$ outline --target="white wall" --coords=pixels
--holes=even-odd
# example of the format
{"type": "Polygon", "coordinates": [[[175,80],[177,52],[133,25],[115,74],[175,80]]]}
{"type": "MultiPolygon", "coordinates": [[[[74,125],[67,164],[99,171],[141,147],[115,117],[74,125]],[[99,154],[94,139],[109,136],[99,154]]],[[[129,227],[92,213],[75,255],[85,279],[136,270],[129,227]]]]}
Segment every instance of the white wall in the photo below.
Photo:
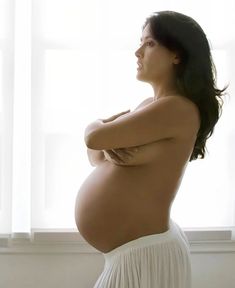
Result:
{"type": "MultiPolygon", "coordinates": [[[[0,287],[3,288],[86,288],[92,288],[99,275],[102,271],[104,261],[102,255],[96,253],[82,254],[71,254],[68,253],[64,254],[4,254],[0,255],[0,287]]],[[[234,288],[235,278],[235,252],[233,253],[216,253],[192,254],[193,284],[193,288],[234,288]]]]}

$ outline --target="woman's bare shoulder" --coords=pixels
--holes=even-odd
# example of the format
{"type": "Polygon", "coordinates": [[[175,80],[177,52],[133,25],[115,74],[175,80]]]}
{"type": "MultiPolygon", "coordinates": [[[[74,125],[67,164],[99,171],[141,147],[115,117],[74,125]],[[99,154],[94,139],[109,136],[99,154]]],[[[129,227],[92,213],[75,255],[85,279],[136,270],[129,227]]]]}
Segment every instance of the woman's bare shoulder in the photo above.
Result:
{"type": "Polygon", "coordinates": [[[148,104],[153,102],[153,97],[149,97],[145,99],[134,109],[134,111],[139,109],[139,108],[143,107],[148,104]]]}

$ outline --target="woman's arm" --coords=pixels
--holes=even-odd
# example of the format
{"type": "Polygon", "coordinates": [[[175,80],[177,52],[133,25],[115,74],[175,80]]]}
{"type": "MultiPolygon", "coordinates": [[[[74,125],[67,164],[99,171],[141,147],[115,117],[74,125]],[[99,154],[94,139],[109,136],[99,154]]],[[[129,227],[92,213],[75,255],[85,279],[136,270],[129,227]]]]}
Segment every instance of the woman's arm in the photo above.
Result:
{"type": "Polygon", "coordinates": [[[100,164],[105,161],[107,161],[107,159],[105,158],[103,150],[96,150],[88,148],[87,147],[87,152],[88,158],[92,166],[96,166],[100,164]]]}
{"type": "MultiPolygon", "coordinates": [[[[87,152],[88,158],[92,166],[96,166],[104,162],[105,161],[109,161],[113,163],[116,163],[117,160],[120,161],[119,157],[115,155],[113,151],[111,150],[107,151],[103,150],[98,150],[92,149],[87,146],[87,152]],[[112,158],[111,158],[109,154],[111,154],[112,158]],[[116,162],[115,160],[116,158],[116,162]]],[[[87,145],[88,134],[91,133],[89,132],[97,128],[104,123],[112,121],[116,121],[114,120],[119,117],[119,118],[130,111],[130,109],[129,109],[125,111],[114,115],[106,119],[98,119],[95,121],[94,121],[87,126],[85,130],[85,141],[87,145]]]]}

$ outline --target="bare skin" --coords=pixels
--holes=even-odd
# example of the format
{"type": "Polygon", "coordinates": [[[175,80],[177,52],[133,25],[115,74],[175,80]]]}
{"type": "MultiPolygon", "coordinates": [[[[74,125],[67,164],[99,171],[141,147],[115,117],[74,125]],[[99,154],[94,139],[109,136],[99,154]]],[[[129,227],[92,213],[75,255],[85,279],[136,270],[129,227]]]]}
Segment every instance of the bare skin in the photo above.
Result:
{"type": "MultiPolygon", "coordinates": [[[[76,199],[75,216],[77,227],[82,236],[94,247],[102,252],[106,253],[115,248],[127,242],[142,236],[164,232],[169,229],[169,223],[170,209],[179,187],[195,142],[200,123],[199,117],[194,117],[195,121],[191,123],[191,129],[187,131],[183,129],[178,133],[178,137],[173,139],[164,139],[138,147],[138,151],[134,152],[132,157],[128,159],[122,164],[106,156],[92,172],[81,186],[76,199]]],[[[187,99],[185,99],[185,105],[190,105],[194,107],[195,115],[198,115],[198,111],[195,105],[187,99]]],[[[155,99],[151,97],[137,108],[140,109],[155,99]]]]}

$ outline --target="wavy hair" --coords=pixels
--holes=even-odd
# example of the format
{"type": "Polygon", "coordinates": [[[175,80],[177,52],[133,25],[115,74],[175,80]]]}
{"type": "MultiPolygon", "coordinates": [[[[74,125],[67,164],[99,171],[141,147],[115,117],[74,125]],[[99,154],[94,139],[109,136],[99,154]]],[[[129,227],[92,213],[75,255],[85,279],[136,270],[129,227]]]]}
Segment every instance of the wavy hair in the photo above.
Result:
{"type": "Polygon", "coordinates": [[[188,16],[178,12],[166,10],[152,13],[145,21],[142,27],[142,32],[147,24],[149,24],[150,31],[154,39],[171,51],[177,52],[181,60],[179,64],[174,64],[174,69],[176,78],[176,82],[179,93],[183,96],[188,98],[196,104],[200,113],[201,123],[197,135],[192,154],[191,155],[189,161],[195,160],[200,157],[202,160],[205,156],[206,141],[213,133],[214,127],[222,113],[222,107],[224,103],[222,98],[227,92],[223,93],[229,87],[229,83],[221,90],[216,86],[217,74],[216,67],[213,61],[208,40],[203,30],[195,20],[188,16]]]}

